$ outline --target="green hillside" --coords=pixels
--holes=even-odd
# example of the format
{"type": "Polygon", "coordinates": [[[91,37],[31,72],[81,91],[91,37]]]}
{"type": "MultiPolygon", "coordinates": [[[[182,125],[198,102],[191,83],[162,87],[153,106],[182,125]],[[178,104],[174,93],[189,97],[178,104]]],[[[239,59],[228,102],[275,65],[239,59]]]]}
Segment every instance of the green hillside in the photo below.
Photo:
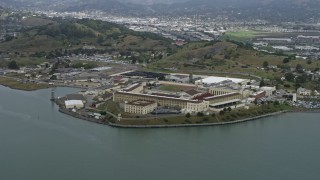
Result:
{"type": "MultiPolygon", "coordinates": [[[[254,50],[248,45],[236,42],[219,41],[215,42],[198,42],[190,43],[179,49],[176,53],[148,66],[149,70],[161,70],[167,72],[174,72],[200,74],[212,74],[232,76],[240,76],[241,74],[254,75],[258,76],[262,78],[271,80],[275,84],[280,84],[280,78],[285,76],[288,73],[290,73],[290,68],[295,69],[299,63],[304,69],[312,71],[318,70],[320,67],[320,62],[313,60],[314,61],[309,60],[295,59],[294,56],[284,55],[276,55],[268,54],[254,50]],[[285,63],[282,61],[288,57],[292,58],[289,62],[285,63]],[[268,68],[263,66],[267,62],[268,68]]],[[[300,84],[310,85],[311,78],[301,73],[297,73],[296,76],[302,78],[303,80],[300,84]]],[[[285,86],[294,86],[293,80],[291,84],[290,82],[285,86]]]]}
{"type": "Polygon", "coordinates": [[[144,52],[158,50],[164,50],[172,46],[170,40],[166,39],[154,34],[148,33],[140,33],[132,31],[122,26],[112,23],[95,20],[84,19],[80,20],[72,19],[63,20],[58,18],[52,19],[37,17],[33,17],[21,22],[23,26],[17,37],[11,40],[2,42],[0,44],[0,49],[4,52],[14,54],[19,54],[25,56],[31,56],[35,54],[39,54],[48,55],[48,53],[59,51],[63,53],[66,51],[71,51],[77,49],[81,49],[85,46],[89,46],[99,50],[108,51],[114,50],[121,51],[135,50],[140,52],[144,52]]]}

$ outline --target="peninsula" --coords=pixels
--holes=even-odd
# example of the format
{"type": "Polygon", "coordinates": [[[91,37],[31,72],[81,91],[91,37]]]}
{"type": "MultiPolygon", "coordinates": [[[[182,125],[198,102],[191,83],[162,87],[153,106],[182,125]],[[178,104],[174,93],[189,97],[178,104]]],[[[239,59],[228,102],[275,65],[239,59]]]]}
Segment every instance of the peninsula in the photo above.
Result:
{"type": "Polygon", "coordinates": [[[127,25],[97,20],[72,17],[49,17],[37,14],[6,10],[2,12],[0,21],[9,24],[0,33],[0,84],[14,89],[31,90],[64,86],[82,88],[81,92],[63,97],[52,97],[59,106],[61,112],[83,119],[119,127],[155,126],[162,127],[182,125],[210,125],[244,121],[254,118],[290,111],[297,108],[316,109],[320,107],[319,98],[320,66],[318,62],[318,48],[313,48],[309,45],[320,43],[320,39],[306,31],[294,33],[278,33],[241,30],[235,32],[231,27],[225,27],[213,36],[206,32],[190,33],[197,30],[192,28],[181,38],[177,38],[178,34],[172,35],[174,31],[157,27],[161,33],[141,31],[137,31],[138,27],[133,28],[131,24],[127,25]],[[295,49],[289,47],[295,45],[295,49]],[[287,48],[282,47],[287,44],[287,48]]]}

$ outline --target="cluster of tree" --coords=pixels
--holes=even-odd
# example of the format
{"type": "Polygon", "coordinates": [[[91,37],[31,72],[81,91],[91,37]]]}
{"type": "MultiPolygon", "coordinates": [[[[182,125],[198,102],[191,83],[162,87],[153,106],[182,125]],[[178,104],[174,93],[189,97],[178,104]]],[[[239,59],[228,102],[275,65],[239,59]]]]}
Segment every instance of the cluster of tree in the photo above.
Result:
{"type": "Polygon", "coordinates": [[[6,42],[11,41],[15,38],[13,37],[15,36],[7,35],[6,34],[5,39],[6,42]]]}
{"type": "Polygon", "coordinates": [[[262,65],[263,68],[267,69],[269,66],[269,65],[268,61],[264,61],[262,65]]]}
{"type": "Polygon", "coordinates": [[[221,115],[223,115],[227,112],[231,112],[232,111],[231,107],[227,107],[229,108],[225,108],[218,113],[221,115]]]}
{"type": "Polygon", "coordinates": [[[89,28],[85,27],[85,26],[73,23],[61,23],[63,24],[55,25],[48,25],[39,27],[38,32],[39,35],[47,35],[56,38],[56,37],[60,37],[62,36],[68,39],[75,39],[87,37],[94,37],[96,36],[94,32],[89,28]]]}
{"type": "Polygon", "coordinates": [[[291,60],[295,60],[296,58],[296,56],[294,55],[289,55],[283,59],[283,63],[285,64],[290,62],[291,60]]]}
{"type": "Polygon", "coordinates": [[[225,50],[225,53],[224,58],[227,59],[231,59],[231,58],[235,59],[239,58],[240,55],[238,51],[236,50],[238,49],[229,48],[225,50]]]}
{"type": "Polygon", "coordinates": [[[8,64],[8,68],[11,69],[15,69],[13,70],[19,69],[19,67],[16,61],[12,60],[14,61],[10,61],[8,64]]]}

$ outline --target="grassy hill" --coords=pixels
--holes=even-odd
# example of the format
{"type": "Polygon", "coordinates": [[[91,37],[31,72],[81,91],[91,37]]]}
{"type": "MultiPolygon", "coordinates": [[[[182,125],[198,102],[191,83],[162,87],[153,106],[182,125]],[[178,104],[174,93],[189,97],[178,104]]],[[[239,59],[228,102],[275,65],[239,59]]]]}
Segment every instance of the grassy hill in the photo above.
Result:
{"type": "MultiPolygon", "coordinates": [[[[181,47],[174,46],[171,41],[155,34],[149,33],[135,32],[123,26],[112,23],[97,20],[81,19],[67,19],[39,17],[32,17],[20,22],[22,26],[17,37],[0,42],[0,54],[4,54],[17,61],[18,65],[35,64],[40,63],[48,59],[67,55],[80,53],[90,55],[97,53],[117,52],[124,56],[131,56],[132,62],[136,61],[140,62],[149,63],[145,69],[155,71],[203,74],[222,74],[230,76],[236,76],[245,74],[256,75],[272,81],[271,85],[278,84],[289,87],[297,86],[297,83],[303,84],[307,86],[315,86],[315,84],[310,83],[312,78],[301,73],[297,73],[291,70],[299,64],[305,69],[313,71],[320,68],[319,61],[304,60],[292,58],[289,62],[284,63],[283,60],[289,56],[283,55],[268,54],[256,51],[252,49],[251,45],[233,41],[195,42],[191,42],[181,47]],[[299,81],[284,82],[280,82],[280,78],[291,72],[296,73],[295,75],[299,81]],[[266,61],[269,68],[262,68],[266,61]]],[[[253,32],[248,32],[238,35],[233,33],[233,36],[244,37],[254,36],[253,32]]],[[[0,56],[0,67],[7,64],[2,61],[0,56]]],[[[320,80],[318,84],[320,88],[320,80]]]]}
{"type": "Polygon", "coordinates": [[[292,59],[287,63],[283,63],[283,59],[287,57],[286,55],[274,55],[256,51],[244,44],[224,41],[218,41],[216,42],[196,42],[186,45],[179,49],[176,53],[148,66],[149,70],[160,70],[168,72],[170,68],[174,67],[177,69],[172,72],[203,74],[221,74],[229,76],[236,76],[236,74],[247,74],[256,75],[272,81],[279,81],[281,77],[285,76],[285,74],[289,72],[290,68],[295,68],[300,63],[304,69],[313,71],[318,68],[320,68],[320,63],[317,61],[310,61],[299,59],[292,59]],[[268,62],[269,68],[267,69],[263,67],[264,62],[268,62]],[[279,67],[277,68],[271,68],[273,67],[279,67]]]}
{"type": "Polygon", "coordinates": [[[96,20],[82,19],[83,20],[71,19],[63,20],[58,18],[54,19],[51,19],[39,17],[33,17],[22,21],[21,23],[23,27],[20,31],[19,36],[9,41],[0,42],[0,49],[4,52],[15,54],[21,54],[24,56],[29,56],[36,53],[48,53],[54,51],[64,51],[76,49],[89,45],[101,50],[112,50],[123,51],[134,50],[139,51],[164,50],[172,46],[170,40],[166,39],[154,34],[148,33],[141,33],[132,31],[122,26],[115,24],[96,20]]]}

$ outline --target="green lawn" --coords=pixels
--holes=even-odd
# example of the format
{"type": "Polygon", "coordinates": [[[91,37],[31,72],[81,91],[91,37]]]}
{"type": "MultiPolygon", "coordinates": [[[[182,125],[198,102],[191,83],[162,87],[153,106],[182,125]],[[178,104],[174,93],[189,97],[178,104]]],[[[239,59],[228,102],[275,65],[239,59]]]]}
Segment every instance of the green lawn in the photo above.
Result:
{"type": "Polygon", "coordinates": [[[248,31],[240,31],[228,32],[222,37],[225,39],[235,40],[238,41],[242,41],[251,39],[257,36],[259,36],[259,32],[250,30],[246,30],[248,31]]]}

